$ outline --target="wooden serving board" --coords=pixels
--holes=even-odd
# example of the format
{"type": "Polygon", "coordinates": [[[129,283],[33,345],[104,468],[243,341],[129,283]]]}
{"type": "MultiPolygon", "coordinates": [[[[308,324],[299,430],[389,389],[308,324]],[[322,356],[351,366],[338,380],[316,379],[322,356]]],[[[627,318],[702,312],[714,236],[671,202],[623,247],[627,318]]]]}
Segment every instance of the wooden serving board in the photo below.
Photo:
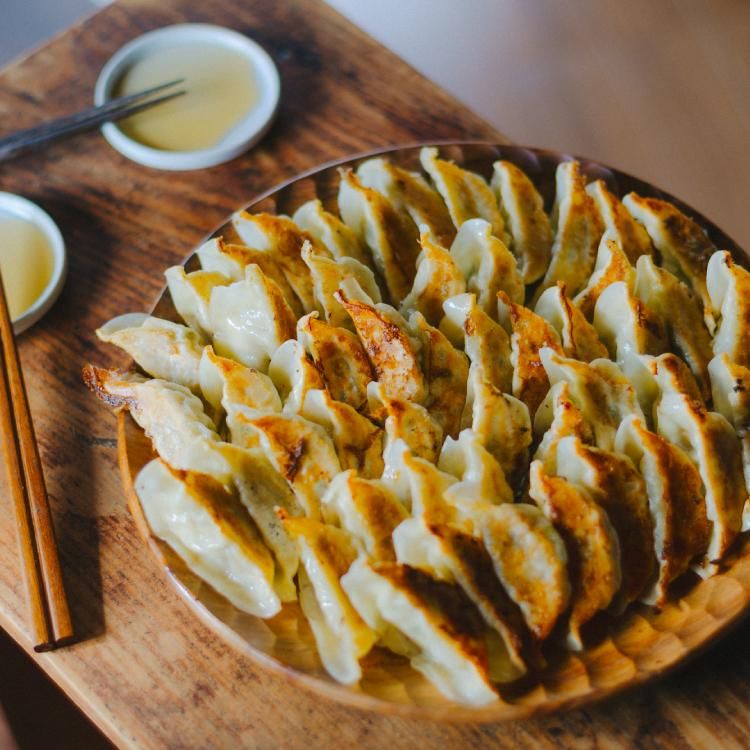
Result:
{"type": "MultiPolygon", "coordinates": [[[[116,464],[115,419],[91,400],[80,380],[80,367],[87,361],[119,366],[126,361],[95,341],[94,328],[123,310],[148,309],[162,287],[161,271],[177,262],[240,203],[317,164],[355,152],[426,139],[498,138],[491,128],[316,0],[200,0],[120,0],[0,74],[0,121],[7,132],[88,106],[98,70],[116,49],[142,32],[170,23],[194,21],[224,24],[254,37],[272,54],[282,73],[282,104],[278,120],[268,137],[250,153],[222,167],[184,174],[157,172],[125,161],[96,134],[75,138],[1,167],[0,189],[21,193],[42,205],[60,225],[70,252],[70,275],[60,300],[45,318],[19,340],[55,519],[79,643],[58,652],[34,656],[37,662],[118,746],[138,748],[402,748],[490,747],[511,748],[747,747],[750,743],[750,661],[747,626],[700,661],[656,686],[589,710],[503,726],[452,725],[368,714],[315,696],[256,666],[201,624],[170,587],[161,568],[144,546],[127,510],[116,464]]],[[[0,625],[29,650],[26,608],[8,496],[4,484],[0,489],[0,625]]]]}

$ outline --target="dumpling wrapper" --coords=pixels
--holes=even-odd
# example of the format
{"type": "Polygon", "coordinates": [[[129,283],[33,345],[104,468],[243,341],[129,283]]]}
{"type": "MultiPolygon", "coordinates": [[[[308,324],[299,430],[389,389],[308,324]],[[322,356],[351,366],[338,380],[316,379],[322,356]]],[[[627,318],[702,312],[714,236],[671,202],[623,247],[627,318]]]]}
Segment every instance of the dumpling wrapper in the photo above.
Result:
{"type": "Polygon", "coordinates": [[[493,318],[496,314],[496,297],[499,292],[505,292],[513,302],[523,303],[525,295],[525,287],[514,257],[503,242],[494,235],[490,223],[481,219],[469,219],[462,224],[450,248],[450,253],[466,282],[466,291],[474,293],[480,307],[493,318]]]}
{"type": "Polygon", "coordinates": [[[212,290],[217,286],[224,286],[230,284],[233,280],[223,274],[215,271],[200,270],[186,273],[184,266],[172,266],[164,272],[167,284],[175,309],[188,326],[204,337],[210,337],[211,329],[208,317],[208,307],[212,290]]]}
{"type": "Polygon", "coordinates": [[[362,676],[359,659],[368,653],[378,638],[352,605],[340,582],[341,577],[347,572],[357,556],[356,549],[344,530],[308,519],[288,519],[284,522],[288,533],[298,541],[302,566],[299,577],[301,607],[311,626],[319,654],[326,669],[333,678],[345,684],[355,684],[362,676]]]}
{"type": "Polygon", "coordinates": [[[547,289],[539,298],[535,307],[535,313],[545,319],[555,330],[559,335],[565,355],[586,362],[594,359],[608,356],[607,349],[600,339],[596,328],[589,323],[579,308],[575,306],[567,296],[564,283],[558,282],[555,286],[547,289]]]}
{"type": "Polygon", "coordinates": [[[240,610],[262,618],[271,618],[281,610],[281,603],[273,588],[274,562],[257,529],[239,500],[220,483],[206,475],[170,469],[161,459],[155,459],[147,464],[136,477],[134,486],[152,533],[167,543],[193,572],[240,610]]]}
{"type": "Polygon", "coordinates": [[[141,313],[130,313],[113,318],[96,331],[97,337],[102,341],[113,344],[128,353],[145,372],[155,378],[166,380],[185,386],[194,392],[199,393],[198,369],[203,349],[207,342],[201,335],[189,327],[141,313]]]}
{"type": "Polygon", "coordinates": [[[574,486],[562,478],[545,475],[541,462],[535,461],[531,464],[529,493],[551,522],[565,543],[568,561],[568,573],[571,586],[571,601],[567,627],[566,643],[571,650],[580,651],[583,647],[581,629],[595,614],[609,606],[620,587],[621,579],[620,554],[618,537],[604,509],[593,500],[584,489],[574,486]]]}
{"type": "Polygon", "coordinates": [[[708,292],[714,314],[721,317],[719,325],[713,340],[713,355],[726,353],[733,362],[744,367],[750,367],[750,272],[733,261],[730,253],[724,251],[715,253],[709,261],[706,275],[708,292]]]}
{"type": "Polygon", "coordinates": [[[296,210],[292,218],[295,224],[314,237],[325,246],[334,258],[353,258],[369,268],[372,259],[368,250],[364,247],[355,234],[338,216],[325,210],[320,200],[314,199],[305,203],[296,210]]]}
{"type": "Polygon", "coordinates": [[[505,228],[510,236],[509,248],[517,259],[520,274],[525,284],[531,284],[543,276],[549,263],[553,238],[549,219],[544,209],[543,201],[533,183],[523,171],[510,162],[501,160],[494,163],[491,186],[496,195],[505,224],[505,228]]]}
{"type": "Polygon", "coordinates": [[[311,390],[325,388],[322,375],[307,354],[302,344],[295,340],[290,340],[283,343],[275,352],[268,367],[268,375],[276,388],[284,404],[283,410],[285,414],[295,415],[299,413],[307,393],[311,390]]]}
{"type": "Polygon", "coordinates": [[[341,583],[355,608],[372,629],[379,633],[385,633],[394,628],[404,634],[415,646],[416,653],[410,659],[412,667],[423,674],[447,698],[471,705],[485,705],[498,699],[489,676],[489,658],[484,621],[458,585],[434,580],[424,573],[413,568],[391,563],[370,563],[364,558],[359,558],[342,578],[341,583]]]}
{"type": "Polygon", "coordinates": [[[658,576],[651,588],[646,590],[640,600],[661,607],[667,602],[669,584],[687,570],[693,560],[702,558],[707,549],[710,531],[701,479],[697,469],[684,451],[645,427],[636,417],[628,417],[621,423],[616,436],[615,447],[618,452],[628,456],[643,476],[653,525],[654,549],[658,564],[658,576]]]}
{"type": "Polygon", "coordinates": [[[296,318],[276,284],[262,272],[257,264],[245,267],[244,279],[226,286],[217,286],[212,290],[208,311],[208,320],[212,332],[214,348],[217,354],[234,359],[249,367],[265,371],[273,355],[283,342],[296,337],[296,318]]]}

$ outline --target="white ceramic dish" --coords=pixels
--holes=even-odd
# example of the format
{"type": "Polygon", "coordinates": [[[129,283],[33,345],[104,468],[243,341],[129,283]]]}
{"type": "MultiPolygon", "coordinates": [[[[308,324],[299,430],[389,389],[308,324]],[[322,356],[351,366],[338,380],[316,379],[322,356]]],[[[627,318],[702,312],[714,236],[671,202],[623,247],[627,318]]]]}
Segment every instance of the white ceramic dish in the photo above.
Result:
{"type": "Polygon", "coordinates": [[[233,159],[254,145],[267,131],[276,112],[280,95],[280,81],[277,68],[268,53],[254,41],[233,30],[208,24],[177,24],[146,33],[125,45],[105,64],[96,83],[94,98],[96,105],[103,104],[110,98],[115,87],[126,69],[145,56],[164,47],[200,43],[206,43],[223,46],[245,56],[252,68],[258,87],[258,100],[243,119],[226,134],[219,143],[209,148],[190,151],[169,151],[149,147],[129,137],[114,123],[106,123],[102,128],[102,133],[111,146],[128,158],[141,164],[158,169],[178,171],[211,167],[233,159]]]}
{"type": "Polygon", "coordinates": [[[17,195],[0,191],[0,218],[9,217],[24,220],[34,224],[43,232],[49,243],[53,258],[53,266],[50,279],[40,296],[36,300],[22,315],[12,321],[15,334],[19,334],[34,324],[47,312],[57,299],[63,287],[67,271],[67,255],[63,238],[56,224],[46,212],[34,203],[17,195]]]}

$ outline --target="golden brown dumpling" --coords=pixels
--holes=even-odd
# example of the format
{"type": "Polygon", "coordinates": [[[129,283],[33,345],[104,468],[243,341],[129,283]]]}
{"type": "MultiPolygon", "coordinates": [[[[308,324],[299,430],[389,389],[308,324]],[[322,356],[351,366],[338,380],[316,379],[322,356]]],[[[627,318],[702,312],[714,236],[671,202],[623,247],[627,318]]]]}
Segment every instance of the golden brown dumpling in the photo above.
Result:
{"type": "Polygon", "coordinates": [[[714,315],[721,319],[713,341],[713,353],[717,355],[726,353],[732,361],[744,367],[750,367],[750,272],[735,263],[727,251],[714,253],[709,262],[707,273],[707,287],[714,315]]]}

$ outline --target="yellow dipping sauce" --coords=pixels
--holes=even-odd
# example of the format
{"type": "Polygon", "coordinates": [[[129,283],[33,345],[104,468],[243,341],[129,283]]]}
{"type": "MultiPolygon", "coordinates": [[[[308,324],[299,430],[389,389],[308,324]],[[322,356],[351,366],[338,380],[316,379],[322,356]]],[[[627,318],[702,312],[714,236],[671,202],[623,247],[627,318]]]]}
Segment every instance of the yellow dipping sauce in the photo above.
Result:
{"type": "Polygon", "coordinates": [[[155,51],[143,57],[127,69],[114,91],[114,97],[138,92],[180,78],[186,80],[178,87],[188,89],[186,94],[120,121],[117,125],[129,137],[147,146],[167,151],[191,151],[209,148],[219,143],[230,130],[239,123],[257,102],[258,90],[250,61],[243,54],[219,45],[205,44],[188,44],[155,51]]]}
{"type": "Polygon", "coordinates": [[[15,217],[0,215],[0,264],[11,320],[17,319],[38,299],[51,279],[54,264],[52,251],[46,235],[34,223],[15,217]]]}

